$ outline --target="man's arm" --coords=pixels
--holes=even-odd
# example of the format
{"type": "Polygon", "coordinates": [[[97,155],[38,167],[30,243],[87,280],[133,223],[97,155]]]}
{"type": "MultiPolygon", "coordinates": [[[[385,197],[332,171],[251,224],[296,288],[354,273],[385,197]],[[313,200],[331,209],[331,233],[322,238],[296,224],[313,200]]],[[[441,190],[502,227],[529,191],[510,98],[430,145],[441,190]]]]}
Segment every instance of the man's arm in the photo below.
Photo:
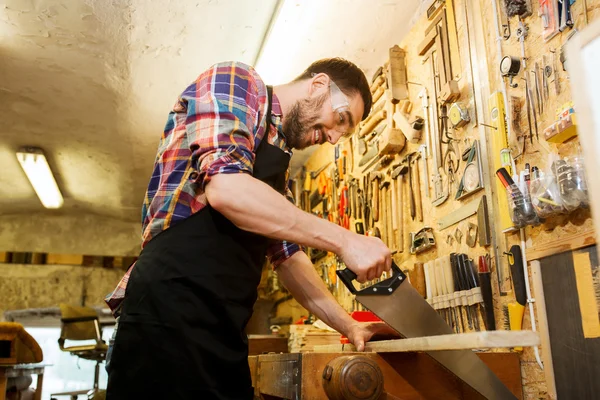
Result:
{"type": "Polygon", "coordinates": [[[356,347],[358,351],[363,351],[365,342],[369,341],[374,334],[390,335],[396,333],[388,326],[381,323],[372,323],[368,324],[360,323],[352,319],[346,311],[340,306],[324,284],[307,255],[302,252],[297,252],[279,266],[276,270],[280,281],[290,292],[300,304],[328,325],[346,336],[356,347]]]}
{"type": "Polygon", "coordinates": [[[274,239],[285,240],[306,246],[330,251],[340,255],[349,269],[357,274],[360,283],[380,276],[383,271],[391,269],[391,252],[380,239],[356,234],[326,220],[305,212],[294,206],[283,196],[264,183],[248,174],[239,173],[237,174],[215,174],[206,186],[206,195],[210,205],[241,229],[259,234],[274,239]]]}

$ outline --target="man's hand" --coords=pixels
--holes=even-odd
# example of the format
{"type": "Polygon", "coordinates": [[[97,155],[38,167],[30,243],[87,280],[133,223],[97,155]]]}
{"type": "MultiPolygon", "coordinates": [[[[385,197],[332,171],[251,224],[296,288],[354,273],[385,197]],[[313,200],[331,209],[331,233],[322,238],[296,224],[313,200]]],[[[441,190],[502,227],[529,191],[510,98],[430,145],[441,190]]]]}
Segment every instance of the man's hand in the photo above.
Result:
{"type": "Polygon", "coordinates": [[[361,283],[380,277],[384,271],[390,272],[391,268],[392,259],[390,250],[381,239],[375,237],[371,237],[355,234],[350,234],[346,244],[341,253],[339,254],[347,267],[357,275],[357,281],[361,283]]]}
{"type": "Polygon", "coordinates": [[[364,351],[365,343],[371,340],[374,336],[378,339],[396,339],[400,337],[396,331],[383,322],[372,322],[362,323],[358,322],[351,325],[345,336],[354,344],[357,350],[361,352],[364,351]]]}

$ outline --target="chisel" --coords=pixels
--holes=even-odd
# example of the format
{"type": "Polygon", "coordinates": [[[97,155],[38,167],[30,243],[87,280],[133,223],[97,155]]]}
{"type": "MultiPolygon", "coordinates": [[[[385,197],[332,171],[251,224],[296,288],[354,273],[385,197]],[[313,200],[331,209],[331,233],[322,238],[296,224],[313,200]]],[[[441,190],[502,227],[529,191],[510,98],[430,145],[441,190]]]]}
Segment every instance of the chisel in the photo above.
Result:
{"type": "Polygon", "coordinates": [[[491,282],[491,273],[489,269],[488,256],[479,256],[479,278],[483,301],[483,314],[486,330],[496,330],[496,326],[494,314],[493,301],[491,282]]]}

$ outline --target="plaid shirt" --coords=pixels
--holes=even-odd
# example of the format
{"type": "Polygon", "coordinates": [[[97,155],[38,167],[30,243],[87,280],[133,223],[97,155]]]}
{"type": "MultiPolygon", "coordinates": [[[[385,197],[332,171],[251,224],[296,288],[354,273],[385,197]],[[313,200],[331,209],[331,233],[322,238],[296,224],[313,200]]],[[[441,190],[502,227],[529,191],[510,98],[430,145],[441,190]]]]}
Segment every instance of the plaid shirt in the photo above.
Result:
{"type": "MultiPolygon", "coordinates": [[[[142,230],[143,248],[154,236],[199,211],[208,204],[204,188],[216,173],[252,173],[256,150],[265,133],[268,96],[265,84],[252,67],[236,62],[227,62],[215,65],[200,75],[181,95],[170,113],[158,148],[154,169],[147,191],[142,210],[143,223],[142,230]]],[[[267,137],[269,143],[291,154],[282,132],[282,111],[277,97],[273,94],[271,121],[272,125],[267,137]]],[[[276,267],[301,249],[298,245],[284,241],[271,241],[267,254],[270,262],[276,267]]],[[[126,287],[134,262],[115,289],[105,300],[114,313],[125,296],[126,287]]],[[[292,195],[288,187],[286,197],[293,203],[292,195]]]]}

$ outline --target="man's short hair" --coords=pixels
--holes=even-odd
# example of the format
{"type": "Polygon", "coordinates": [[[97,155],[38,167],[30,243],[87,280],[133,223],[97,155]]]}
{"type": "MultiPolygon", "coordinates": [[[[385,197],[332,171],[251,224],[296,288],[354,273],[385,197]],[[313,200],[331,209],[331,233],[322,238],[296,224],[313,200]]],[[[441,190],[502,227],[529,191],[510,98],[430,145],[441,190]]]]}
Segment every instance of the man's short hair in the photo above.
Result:
{"type": "Polygon", "coordinates": [[[315,74],[322,73],[326,73],[344,93],[348,95],[358,93],[362,98],[364,103],[363,120],[369,115],[372,104],[372,97],[367,79],[361,69],[353,63],[342,58],[330,58],[319,60],[313,63],[300,75],[294,81],[309,79],[315,74]]]}

